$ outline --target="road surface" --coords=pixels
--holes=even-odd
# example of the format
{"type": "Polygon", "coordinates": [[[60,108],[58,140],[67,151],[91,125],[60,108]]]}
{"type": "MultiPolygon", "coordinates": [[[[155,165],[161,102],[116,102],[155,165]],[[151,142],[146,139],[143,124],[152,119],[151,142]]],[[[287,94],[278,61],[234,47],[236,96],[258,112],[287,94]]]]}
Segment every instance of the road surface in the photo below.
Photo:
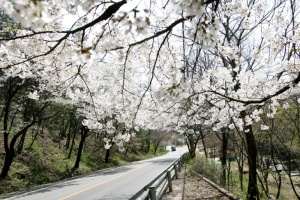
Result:
{"type": "Polygon", "coordinates": [[[7,199],[12,200],[101,200],[117,200],[128,199],[130,198],[147,185],[168,167],[169,165],[183,154],[185,150],[179,148],[175,151],[171,151],[166,155],[151,159],[137,162],[124,166],[106,170],[84,177],[57,183],[52,185],[16,196],[7,199]]]}

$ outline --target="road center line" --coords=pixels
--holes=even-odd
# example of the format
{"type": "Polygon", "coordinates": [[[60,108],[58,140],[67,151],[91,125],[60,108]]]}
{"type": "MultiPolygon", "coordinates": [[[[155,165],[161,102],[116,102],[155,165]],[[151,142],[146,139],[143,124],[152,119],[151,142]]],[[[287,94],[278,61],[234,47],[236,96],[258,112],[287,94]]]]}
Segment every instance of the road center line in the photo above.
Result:
{"type": "Polygon", "coordinates": [[[82,190],[69,195],[59,199],[60,200],[64,200],[71,197],[81,193],[89,190],[99,186],[103,184],[111,181],[118,178],[130,173],[140,169],[150,164],[144,164],[146,165],[142,165],[142,166],[135,169],[133,169],[129,171],[124,173],[111,178],[111,179],[106,180],[97,184],[82,190]]]}

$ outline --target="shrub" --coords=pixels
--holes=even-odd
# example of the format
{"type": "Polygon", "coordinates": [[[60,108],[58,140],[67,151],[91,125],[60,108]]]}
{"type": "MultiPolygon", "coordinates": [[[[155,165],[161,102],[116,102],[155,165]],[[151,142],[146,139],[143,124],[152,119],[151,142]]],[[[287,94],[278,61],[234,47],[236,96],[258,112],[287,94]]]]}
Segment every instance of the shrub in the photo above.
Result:
{"type": "Polygon", "coordinates": [[[191,165],[190,165],[192,170],[193,170],[200,174],[209,179],[217,184],[222,184],[220,183],[221,177],[221,170],[220,166],[215,163],[214,161],[201,157],[197,158],[196,158],[190,161],[191,165]]]}

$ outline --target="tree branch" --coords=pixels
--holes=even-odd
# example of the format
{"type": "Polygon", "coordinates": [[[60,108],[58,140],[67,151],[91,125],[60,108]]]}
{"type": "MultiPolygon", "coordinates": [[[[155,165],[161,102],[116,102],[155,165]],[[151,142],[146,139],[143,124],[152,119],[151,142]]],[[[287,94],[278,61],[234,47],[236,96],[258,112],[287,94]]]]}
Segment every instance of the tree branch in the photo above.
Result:
{"type": "MultiPolygon", "coordinates": [[[[212,91],[212,92],[229,100],[232,101],[243,103],[246,105],[255,104],[259,104],[268,101],[270,99],[283,93],[292,87],[291,86],[290,84],[289,84],[279,90],[273,94],[267,96],[261,99],[257,100],[242,100],[230,97],[215,91],[212,91]]],[[[297,77],[292,81],[292,85],[294,86],[298,84],[300,81],[300,72],[299,72],[297,77]]]]}

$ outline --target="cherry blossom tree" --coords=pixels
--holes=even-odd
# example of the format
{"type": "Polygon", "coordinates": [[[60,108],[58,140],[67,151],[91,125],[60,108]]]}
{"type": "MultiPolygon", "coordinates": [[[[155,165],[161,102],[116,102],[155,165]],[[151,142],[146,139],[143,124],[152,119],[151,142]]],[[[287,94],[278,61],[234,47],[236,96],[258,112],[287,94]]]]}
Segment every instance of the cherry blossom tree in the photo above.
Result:
{"type": "MultiPolygon", "coordinates": [[[[1,37],[0,57],[2,78],[6,80],[12,77],[23,79],[35,79],[39,85],[27,94],[30,98],[38,100],[41,93],[45,91],[52,93],[51,101],[77,106],[77,115],[83,117],[83,126],[96,132],[105,129],[101,120],[116,117],[126,133],[126,138],[120,136],[119,140],[126,140],[133,135],[131,131],[139,128],[179,131],[183,124],[213,126],[213,131],[218,131],[225,127],[237,130],[246,135],[249,173],[248,199],[259,199],[256,176],[256,148],[255,137],[252,130],[252,124],[260,120],[261,106],[268,102],[273,109],[268,115],[275,115],[278,101],[286,99],[291,95],[300,93],[299,50],[300,33],[299,18],[299,4],[296,0],[264,1],[226,1],[212,0],[200,1],[196,0],[182,1],[172,0],[152,1],[84,1],[78,0],[68,1],[64,0],[38,1],[9,1],[1,0],[0,5],[7,15],[22,25],[11,37],[1,37]]],[[[105,138],[107,149],[113,139],[118,137],[105,138]]],[[[263,123],[261,129],[269,129],[263,123]]],[[[110,124],[105,123],[106,128],[110,129],[110,124]]]]}

